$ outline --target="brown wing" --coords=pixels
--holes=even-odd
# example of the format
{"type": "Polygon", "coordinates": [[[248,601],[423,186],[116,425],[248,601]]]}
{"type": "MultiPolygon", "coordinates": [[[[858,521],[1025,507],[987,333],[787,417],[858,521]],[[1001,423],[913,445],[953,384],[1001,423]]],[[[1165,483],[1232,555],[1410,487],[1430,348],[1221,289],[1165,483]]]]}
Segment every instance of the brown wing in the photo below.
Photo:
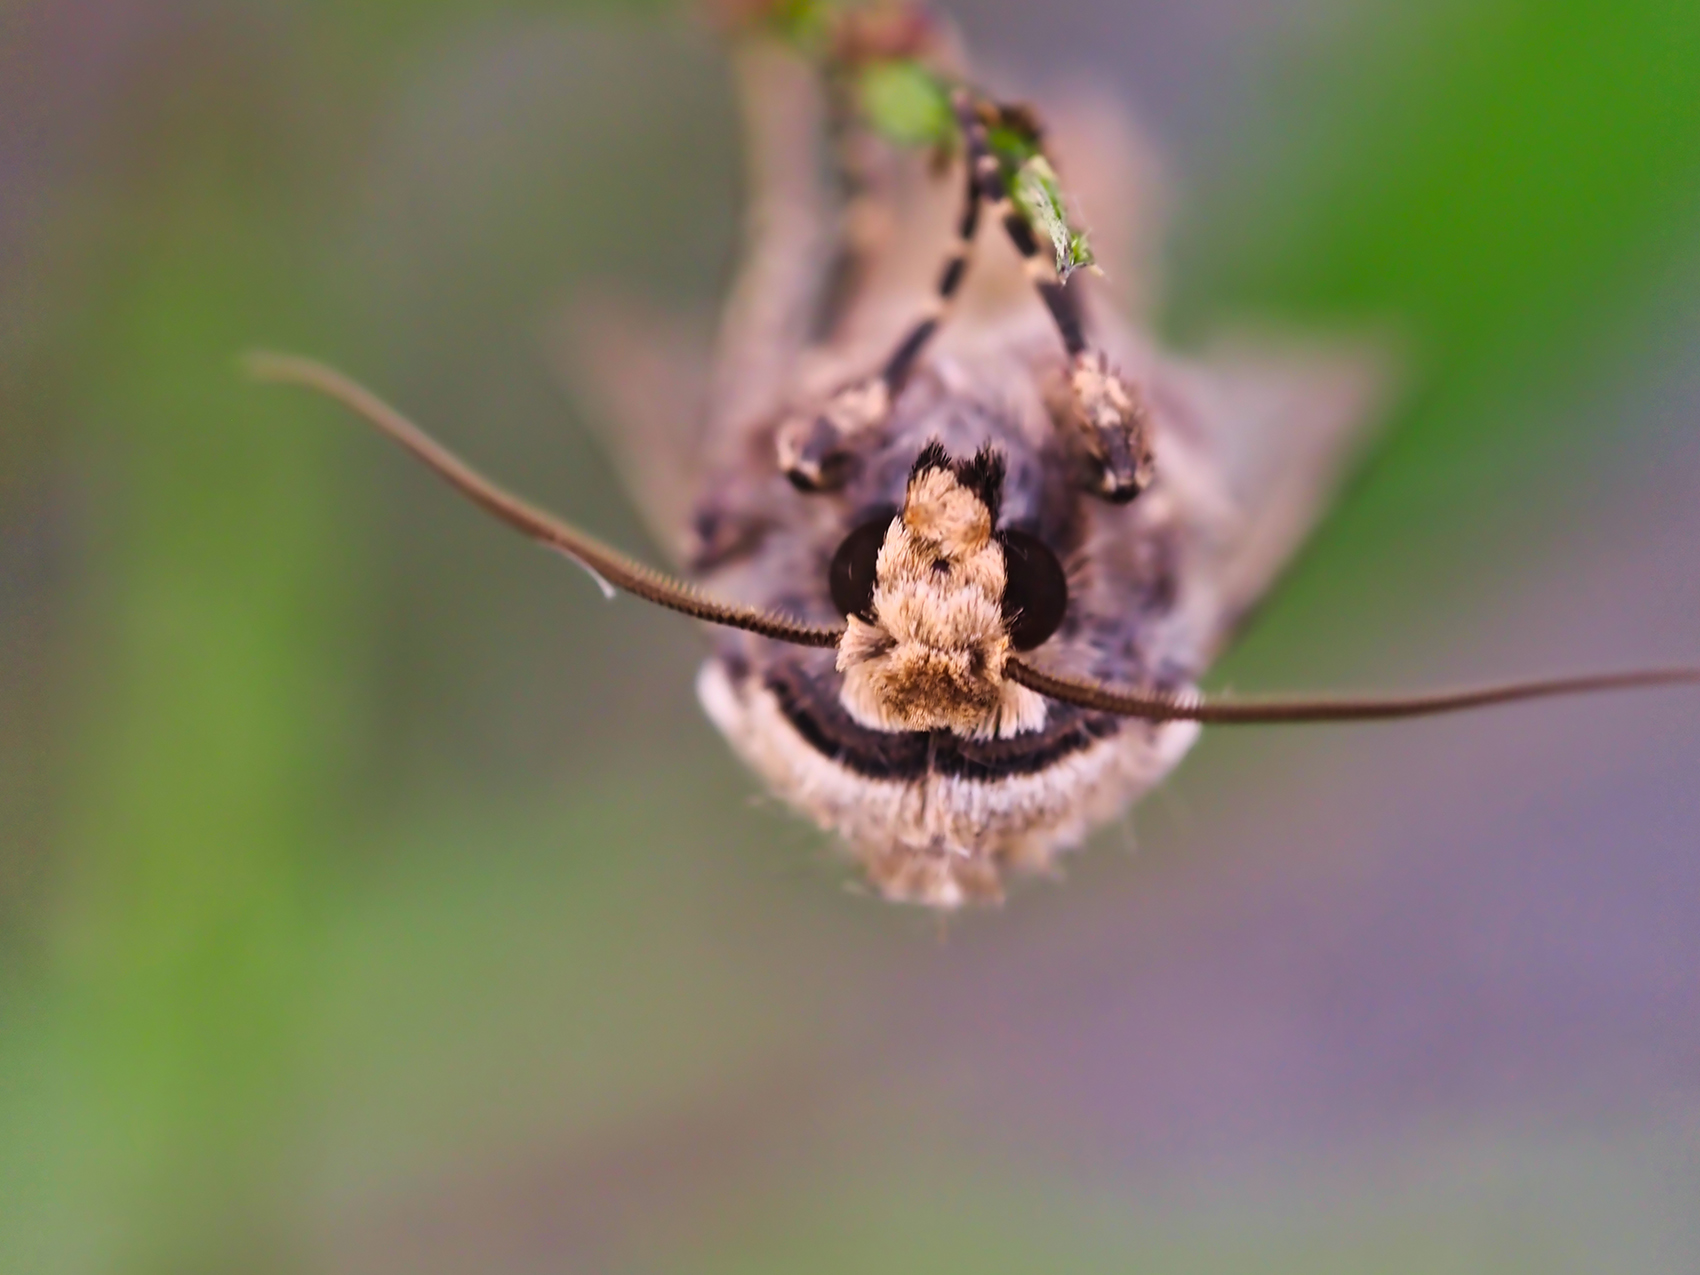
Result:
{"type": "Polygon", "coordinates": [[[746,186],[742,259],[715,337],[708,337],[706,326],[667,316],[628,298],[609,296],[581,299],[568,308],[547,338],[551,361],[586,410],[593,428],[636,501],[652,534],[676,564],[682,562],[690,513],[705,474],[721,467],[749,430],[763,424],[780,408],[806,342],[831,246],[832,213],[820,180],[823,108],[817,75],[805,61],[772,41],[751,37],[739,41],[731,52],[733,83],[743,124],[746,186]]]}
{"type": "Polygon", "coordinates": [[[1390,344],[1366,340],[1333,342],[1243,336],[1218,342],[1195,366],[1178,376],[1165,376],[1158,386],[1160,412],[1198,466],[1208,471],[1210,496],[1188,511],[1204,547],[1200,568],[1210,575],[1215,603],[1205,639],[1210,654],[1219,651],[1280,574],[1324,513],[1338,486],[1369,443],[1389,401],[1396,361],[1390,344]]]}
{"type": "Polygon", "coordinates": [[[655,542],[676,566],[683,565],[689,515],[701,477],[704,420],[708,397],[711,343],[707,322],[694,323],[630,299],[607,295],[576,300],[562,315],[546,338],[547,354],[569,394],[582,405],[588,423],[624,483],[655,542]]]}
{"type": "Polygon", "coordinates": [[[707,449],[713,459],[730,455],[748,430],[766,421],[782,406],[798,359],[809,340],[834,237],[834,213],[821,180],[824,107],[822,88],[811,65],[770,39],[746,38],[732,49],[733,71],[744,133],[746,193],[743,258],[722,316],[709,402],[707,449]]]}

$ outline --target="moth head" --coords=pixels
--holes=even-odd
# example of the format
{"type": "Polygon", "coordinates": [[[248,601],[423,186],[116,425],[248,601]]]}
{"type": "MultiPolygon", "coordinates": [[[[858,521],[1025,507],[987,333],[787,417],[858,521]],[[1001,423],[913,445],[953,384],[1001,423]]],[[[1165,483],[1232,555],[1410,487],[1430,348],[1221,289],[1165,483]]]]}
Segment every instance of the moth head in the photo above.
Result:
{"type": "Polygon", "coordinates": [[[845,706],[863,722],[885,730],[951,729],[971,736],[1012,735],[1043,725],[1045,697],[1090,710],[1159,723],[1180,721],[1227,724],[1372,721],[1422,717],[1527,701],[1637,689],[1700,685],[1700,666],[1653,668],[1501,683],[1451,692],[1402,695],[1218,700],[1185,691],[1115,688],[1047,672],[1013,657],[1044,642],[1057,628],[1068,605],[1066,579],[1053,553],[1040,540],[1013,529],[996,530],[1003,479],[1002,457],[986,449],[967,462],[954,462],[937,442],[926,447],[912,469],[902,510],[863,525],[846,538],[831,564],[831,595],[848,622],[844,629],[814,625],[782,614],[714,599],[617,551],[497,487],[364,387],[326,365],[293,356],[255,353],[245,363],[258,380],[307,387],[341,403],[405,448],[468,499],[532,539],[581,563],[610,597],[617,589],[700,620],[802,647],[837,648],[845,706]]]}
{"type": "Polygon", "coordinates": [[[848,626],[838,646],[837,668],[843,675],[842,700],[847,711],[864,726],[891,731],[949,730],[968,737],[1007,737],[1044,724],[1044,699],[1004,676],[1011,653],[1037,646],[1056,630],[1067,604],[1067,582],[1054,554],[1035,537],[997,527],[1004,477],[1002,454],[985,447],[968,460],[953,460],[937,441],[923,450],[910,471],[902,509],[877,515],[853,531],[840,546],[831,566],[832,595],[848,626]]]}

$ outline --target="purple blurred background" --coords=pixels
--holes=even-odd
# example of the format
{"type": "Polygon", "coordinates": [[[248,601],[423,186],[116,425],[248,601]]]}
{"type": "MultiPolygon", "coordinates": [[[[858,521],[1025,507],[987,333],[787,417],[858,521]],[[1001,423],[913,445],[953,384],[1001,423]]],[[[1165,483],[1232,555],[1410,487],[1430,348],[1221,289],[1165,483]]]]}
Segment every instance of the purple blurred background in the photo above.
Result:
{"type": "MultiPolygon", "coordinates": [[[[733,247],[736,148],[722,67],[707,32],[664,5],[56,0],[0,15],[0,1260],[7,1269],[616,1270],[1700,1270],[1700,701],[1659,694],[1391,727],[1211,733],[1170,788],[999,912],[937,924],[857,895],[827,842],[757,795],[693,708],[690,628],[597,595],[323,412],[237,384],[230,359],[249,344],[290,344],[350,366],[493,471],[627,546],[644,540],[544,348],[561,306],[617,282],[700,317],[723,286],[733,247]]],[[[950,6],[985,63],[1027,87],[1083,76],[1136,105],[1177,178],[1171,326],[1179,342],[1248,311],[1301,323],[1395,322],[1420,353],[1398,428],[1217,684],[1242,689],[1393,687],[1693,658],[1700,652],[1700,307],[1696,307],[1700,22],[1649,5],[1443,6],[1421,15],[1371,3],[961,3],[950,6]]]]}

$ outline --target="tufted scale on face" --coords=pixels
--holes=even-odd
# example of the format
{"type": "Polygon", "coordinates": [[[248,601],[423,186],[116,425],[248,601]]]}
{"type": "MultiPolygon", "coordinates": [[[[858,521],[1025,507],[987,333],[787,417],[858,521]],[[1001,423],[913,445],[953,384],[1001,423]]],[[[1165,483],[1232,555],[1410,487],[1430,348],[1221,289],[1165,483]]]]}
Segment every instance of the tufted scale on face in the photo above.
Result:
{"type": "Polygon", "coordinates": [[[936,440],[922,449],[909,474],[902,509],[888,519],[875,519],[852,531],[835,556],[831,571],[832,596],[848,621],[835,662],[843,678],[840,700],[853,719],[871,729],[896,732],[947,730],[968,738],[1005,738],[1043,726],[1046,715],[1045,700],[1004,677],[1011,650],[1034,647],[1054,632],[1066,608],[1067,582],[1053,554],[1036,537],[997,530],[1005,471],[1003,455],[986,446],[967,460],[954,460],[936,440]]]}

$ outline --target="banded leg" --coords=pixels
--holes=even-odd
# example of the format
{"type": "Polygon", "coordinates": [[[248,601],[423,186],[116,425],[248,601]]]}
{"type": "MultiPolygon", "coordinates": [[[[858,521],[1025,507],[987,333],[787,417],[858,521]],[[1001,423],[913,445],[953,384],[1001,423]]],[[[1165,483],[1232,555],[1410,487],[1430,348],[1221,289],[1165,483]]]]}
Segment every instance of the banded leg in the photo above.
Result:
{"type": "Polygon", "coordinates": [[[943,323],[956,299],[967,274],[981,215],[981,190],[971,165],[967,174],[963,211],[958,223],[957,241],[940,272],[932,306],[898,345],[882,370],[881,378],[894,393],[905,383],[924,349],[943,323]]]}
{"type": "Polygon", "coordinates": [[[982,185],[970,163],[956,243],[941,270],[931,306],[899,342],[878,373],[836,391],[819,411],[790,418],[781,427],[775,440],[779,466],[797,489],[810,492],[831,490],[847,479],[856,438],[884,424],[925,348],[945,320],[967,274],[980,218],[982,185]]]}
{"type": "Polygon", "coordinates": [[[972,180],[977,184],[979,197],[1003,226],[1005,233],[1021,257],[1029,279],[1049,311],[1071,359],[1087,351],[1082,319],[1075,296],[1057,276],[1049,258],[1044,254],[1028,220],[1015,205],[1002,165],[990,147],[987,122],[981,102],[961,87],[952,94],[952,104],[964,143],[972,180]]]}
{"type": "Polygon", "coordinates": [[[951,98],[979,199],[1002,223],[1005,233],[1023,260],[1025,271],[1050,314],[1070,360],[1069,383],[1074,419],[1093,473],[1093,492],[1114,503],[1128,503],[1149,486],[1154,476],[1148,409],[1140,393],[1111,366],[1106,356],[1088,345],[1077,297],[1058,276],[1050,257],[1043,252],[1031,225],[1012,198],[1002,164],[990,147],[987,114],[996,112],[959,87],[951,98]]]}

